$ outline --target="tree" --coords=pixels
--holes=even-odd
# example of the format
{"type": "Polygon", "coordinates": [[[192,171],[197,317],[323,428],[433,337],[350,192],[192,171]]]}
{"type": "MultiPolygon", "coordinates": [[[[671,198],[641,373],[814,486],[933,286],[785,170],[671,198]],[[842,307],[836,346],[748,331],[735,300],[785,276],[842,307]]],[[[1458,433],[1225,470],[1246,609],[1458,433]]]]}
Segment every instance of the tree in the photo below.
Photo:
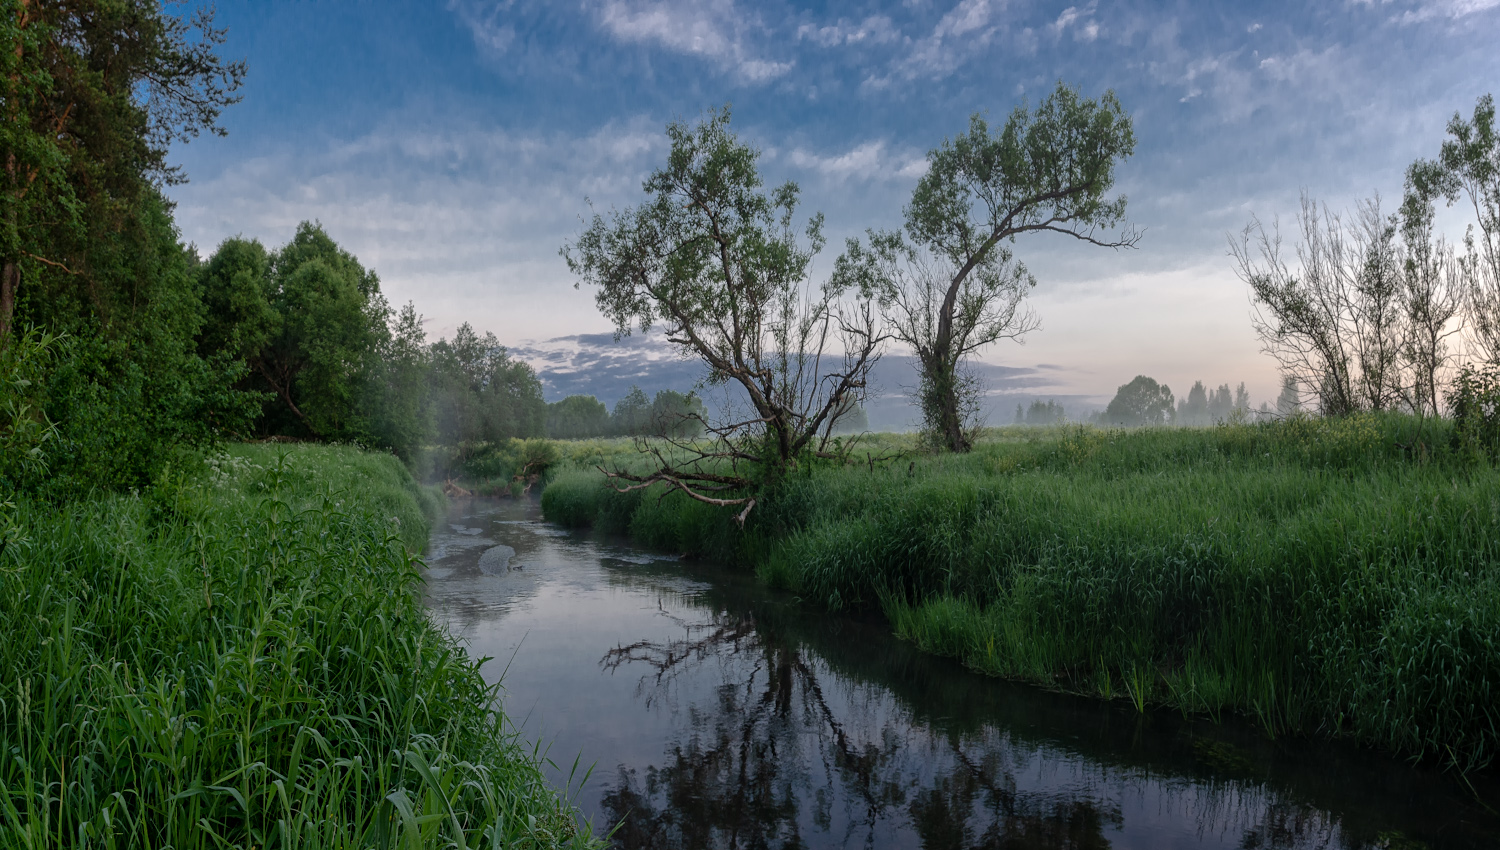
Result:
{"type": "Polygon", "coordinates": [[[378,352],[387,334],[388,304],[380,293],[378,277],[335,243],[318,224],[302,222],[291,240],[271,257],[265,303],[274,317],[265,329],[263,346],[246,360],[263,387],[273,393],[276,400],[267,410],[265,424],[274,433],[298,433],[321,439],[365,440],[369,434],[369,413],[362,403],[375,369],[378,352]]]}
{"type": "Polygon", "coordinates": [[[222,108],[234,102],[246,69],[242,62],[225,62],[214,52],[224,39],[223,30],[214,28],[212,9],[200,9],[188,21],[164,14],[158,0],[0,0],[0,113],[0,151],[4,151],[0,197],[0,346],[8,339],[26,276],[45,285],[47,278],[96,302],[109,293],[100,284],[93,248],[110,235],[136,226],[141,208],[163,183],[181,180],[180,174],[165,163],[171,142],[185,141],[205,130],[222,135],[217,120],[222,108]]]}
{"type": "Polygon", "coordinates": [[[492,332],[479,336],[470,324],[465,323],[458,328],[452,341],[441,339],[430,347],[437,438],[444,444],[457,447],[463,457],[480,443],[494,443],[515,438],[541,437],[546,431],[547,408],[539,379],[529,365],[511,357],[492,332]]]}
{"type": "Polygon", "coordinates": [[[611,429],[613,433],[623,436],[643,436],[648,433],[651,403],[649,398],[639,386],[632,385],[627,394],[616,402],[611,415],[611,429]]]}
{"type": "Polygon", "coordinates": [[[1131,247],[1140,236],[1127,226],[1117,237],[1100,234],[1124,222],[1125,196],[1110,198],[1116,164],[1133,154],[1134,139],[1131,121],[1112,91],[1089,101],[1061,82],[1032,112],[1018,105],[997,135],[979,113],[971,116],[969,130],[928,153],[928,171],[919,181],[905,210],[905,235],[870,231],[868,249],[851,239],[835,277],[877,293],[883,309],[892,315],[892,334],[915,350],[922,372],[919,400],[927,429],[948,449],[965,452],[971,445],[980,387],[962,365],[973,352],[1000,339],[1019,339],[1038,326],[1034,316],[1019,306],[1035,279],[1012,255],[1006,244],[1025,232],[1050,231],[1103,247],[1131,247]]]}
{"type": "Polygon", "coordinates": [[[1025,424],[1041,426],[1066,423],[1066,414],[1063,406],[1051,400],[1043,401],[1038,399],[1033,401],[1026,411],[1024,420],[1025,424]]]}
{"type": "Polygon", "coordinates": [[[681,438],[691,438],[702,434],[706,408],[694,391],[684,394],[671,390],[659,390],[653,398],[649,414],[649,433],[654,436],[681,438]]]}
{"type": "MultiPolygon", "coordinates": [[[[1478,233],[1471,224],[1465,236],[1466,253],[1459,268],[1465,282],[1463,287],[1470,327],[1474,330],[1475,350],[1486,363],[1500,364],[1500,133],[1496,129],[1494,97],[1486,93],[1477,100],[1472,119],[1465,121],[1460,113],[1454,114],[1447,127],[1450,138],[1444,141],[1436,160],[1417,160],[1407,171],[1407,201],[1402,213],[1413,212],[1418,222],[1436,198],[1444,197],[1450,206],[1465,196],[1474,210],[1478,233]]],[[[1430,226],[1430,212],[1425,216],[1430,226]]]]}
{"type": "Polygon", "coordinates": [[[800,191],[790,181],[766,193],[757,167],[759,153],[735,139],[727,107],[710,113],[694,127],[675,122],[666,129],[672,147],[666,165],[644,181],[645,203],[604,217],[596,214],[583,234],[560,251],[579,281],[597,287],[596,302],[621,335],[662,324],[672,345],[707,366],[709,383],[733,382],[744,392],[748,412],[708,423],[712,447],[682,447],[690,460],[671,460],[657,451],[658,470],[644,476],[617,470],[608,474],[631,489],[659,483],[713,505],[744,505],[740,520],[753,508],[758,490],[775,482],[808,454],[826,449],[835,414],[850,396],[859,397],[882,340],[869,296],[861,292],[850,304],[837,280],[820,287],[807,284],[808,265],[823,244],[821,215],[812,216],[799,238],[794,224],[800,191]]]}
{"type": "Polygon", "coordinates": [[[1304,195],[1299,220],[1302,238],[1297,248],[1300,269],[1291,269],[1281,257],[1279,233],[1268,234],[1256,219],[1230,244],[1240,278],[1251,287],[1254,325],[1265,351],[1277,359],[1284,374],[1315,390],[1323,413],[1340,415],[1360,410],[1383,410],[1399,406],[1402,396],[1401,352],[1407,332],[1403,301],[1402,260],[1395,221],[1381,215],[1378,197],[1359,203],[1352,225],[1304,195]],[[1260,264],[1250,257],[1252,240],[1260,253],[1260,264]]]}
{"type": "Polygon", "coordinates": [[[389,449],[404,461],[410,462],[421,445],[431,438],[435,428],[430,401],[430,365],[421,318],[409,301],[390,319],[386,333],[380,336],[375,361],[375,370],[364,401],[374,444],[389,449]]]}
{"type": "Polygon", "coordinates": [[[1144,375],[1139,375],[1130,382],[1119,387],[1116,395],[1106,408],[1104,419],[1106,423],[1127,426],[1161,426],[1171,422],[1174,411],[1174,399],[1170,388],[1144,375]]]}
{"type": "Polygon", "coordinates": [[[1301,410],[1301,395],[1298,379],[1291,375],[1284,375],[1281,390],[1276,402],[1276,414],[1282,416],[1290,416],[1301,410]]]}
{"type": "Polygon", "coordinates": [[[593,396],[575,395],[548,405],[546,431],[548,437],[555,439],[583,439],[602,436],[609,431],[610,423],[608,408],[593,396]]]}
{"type": "Polygon", "coordinates": [[[1198,427],[1210,424],[1212,420],[1209,411],[1208,392],[1200,379],[1194,383],[1186,397],[1180,401],[1176,415],[1177,424],[1187,427],[1198,427]]]}

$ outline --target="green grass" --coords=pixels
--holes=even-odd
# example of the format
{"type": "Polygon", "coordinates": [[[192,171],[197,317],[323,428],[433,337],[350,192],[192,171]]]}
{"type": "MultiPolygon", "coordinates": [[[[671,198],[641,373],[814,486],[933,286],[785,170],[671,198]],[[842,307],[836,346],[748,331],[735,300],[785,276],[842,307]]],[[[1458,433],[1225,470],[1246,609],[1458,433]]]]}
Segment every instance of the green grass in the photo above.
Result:
{"type": "MultiPolygon", "coordinates": [[[[1366,416],[1340,420],[1304,419],[1194,430],[998,429],[968,455],[916,456],[871,469],[866,463],[794,476],[756,515],[748,540],[761,578],[826,609],[880,609],[898,634],[929,651],[959,658],[980,671],[1101,696],[1219,716],[1229,711],[1251,716],[1272,734],[1338,734],[1471,771],[1493,762],[1500,741],[1500,476],[1491,465],[1448,451],[1450,426],[1442,421],[1366,416]]],[[[559,474],[557,504],[568,503],[575,522],[593,504],[618,516],[625,508],[589,491],[587,475],[559,474]]],[[[634,533],[654,499],[640,499],[621,527],[634,533]]],[[[733,532],[721,515],[716,526],[700,521],[704,540],[721,540],[733,532]]]]}
{"type": "Polygon", "coordinates": [[[20,501],[12,517],[20,535],[0,555],[0,847],[592,847],[576,826],[574,812],[543,779],[536,751],[525,749],[494,705],[495,692],[459,645],[425,616],[416,559],[438,503],[418,488],[396,459],[346,448],[237,446],[204,462],[187,459],[146,494],[85,499],[58,506],[20,501]]]}

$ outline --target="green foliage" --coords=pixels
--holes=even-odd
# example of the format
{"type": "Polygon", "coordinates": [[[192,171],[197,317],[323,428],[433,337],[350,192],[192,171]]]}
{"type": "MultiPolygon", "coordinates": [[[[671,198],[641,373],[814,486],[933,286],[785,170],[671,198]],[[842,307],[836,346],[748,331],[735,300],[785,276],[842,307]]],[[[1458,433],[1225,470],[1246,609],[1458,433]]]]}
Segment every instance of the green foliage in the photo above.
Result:
{"type": "Polygon", "coordinates": [[[1436,160],[1418,160],[1408,168],[1403,213],[1408,220],[1431,217],[1430,207],[1437,197],[1444,197],[1450,205],[1466,197],[1476,214],[1477,234],[1471,225],[1465,239],[1467,254],[1463,259],[1470,324],[1483,361],[1500,365],[1500,135],[1493,96],[1486,94],[1478,98],[1470,120],[1455,112],[1447,126],[1449,138],[1444,140],[1436,160]]]}
{"type": "Polygon", "coordinates": [[[595,846],[543,778],[537,759],[493,707],[497,693],[457,642],[429,620],[421,604],[419,564],[409,553],[424,544],[427,526],[415,484],[396,460],[343,448],[310,447],[277,454],[266,448],[238,447],[210,457],[197,472],[169,473],[143,497],[112,496],[58,508],[22,501],[18,515],[29,542],[0,552],[0,630],[0,694],[7,717],[0,727],[0,840],[6,846],[343,847],[513,846],[530,847],[595,846]]]}
{"type": "Polygon", "coordinates": [[[87,283],[67,276],[39,282],[24,293],[17,314],[25,322],[60,335],[47,368],[34,379],[38,390],[34,402],[58,428],[49,453],[50,476],[32,483],[52,496],[72,496],[94,488],[119,489],[145,486],[179,446],[207,446],[222,434],[246,431],[257,399],[232,388],[244,367],[220,354],[205,359],[196,352],[195,337],[203,319],[203,306],[192,279],[193,256],[181,244],[163,200],[155,195],[134,210],[131,228],[102,236],[91,248],[92,278],[87,283]]]}
{"type": "Polygon", "coordinates": [[[1119,387],[1116,396],[1111,400],[1104,413],[1104,421],[1110,424],[1132,427],[1141,426],[1160,426],[1170,423],[1174,415],[1174,400],[1170,388],[1146,376],[1140,375],[1128,383],[1119,387]]]}
{"type": "Polygon", "coordinates": [[[1454,441],[1461,450],[1494,460],[1500,460],[1500,366],[1488,365],[1481,367],[1465,366],[1461,371],[1447,399],[1454,421],[1454,441]]]}
{"type": "Polygon", "coordinates": [[[875,295],[890,321],[892,334],[915,350],[922,375],[916,400],[933,443],[954,451],[967,451],[973,442],[982,390],[962,365],[972,353],[1001,339],[1018,339],[1040,325],[1033,315],[1019,308],[1036,280],[1003,243],[1029,231],[1053,231],[1108,248],[1132,246],[1139,236],[1128,229],[1113,241],[1098,234],[1123,222],[1126,197],[1109,198],[1116,163],[1130,157],[1135,146],[1131,121],[1112,91],[1096,101],[1083,98],[1062,82],[1033,112],[1018,105],[999,134],[992,134],[982,114],[973,114],[967,131],[928,153],[928,167],[905,209],[905,234],[870,231],[868,248],[852,239],[835,267],[834,281],[875,295]]]}
{"type": "Polygon", "coordinates": [[[437,425],[436,436],[441,443],[460,448],[485,442],[500,442],[514,438],[539,437],[545,433],[547,409],[539,381],[529,365],[511,358],[492,333],[479,336],[467,322],[457,330],[453,341],[442,339],[431,347],[433,398],[437,425]]]}
{"type": "Polygon", "coordinates": [[[610,416],[608,408],[593,396],[573,395],[555,403],[548,404],[546,430],[547,436],[556,439],[576,440],[603,436],[609,432],[610,416]]]}
{"type": "MultiPolygon", "coordinates": [[[[201,10],[186,21],[164,13],[157,0],[58,0],[46,3],[0,0],[0,34],[6,47],[0,70],[0,144],[8,162],[0,177],[0,342],[10,334],[14,313],[31,290],[62,284],[94,300],[109,301],[111,284],[98,261],[97,248],[132,230],[140,204],[150,204],[159,184],[179,178],[164,158],[170,145],[207,131],[222,132],[216,122],[223,107],[232,103],[245,71],[243,63],[222,61],[214,51],[223,41],[223,31],[214,28],[212,10],[201,10]]],[[[55,324],[32,314],[26,321],[58,331],[55,324]]]]}
{"type": "Polygon", "coordinates": [[[1133,699],[1207,712],[1238,711],[1255,717],[1275,734],[1290,730],[1351,735],[1412,754],[1446,759],[1467,770],[1489,762],[1500,747],[1491,693],[1500,685],[1500,647],[1487,639],[1500,606],[1500,519],[1494,470],[1442,452],[1452,427],[1429,419],[1369,415],[1338,419],[1305,418],[1201,430],[1104,431],[1072,426],[1027,440],[984,443],[964,462],[927,460],[907,470],[828,472],[788,490],[780,512],[803,519],[761,570],[800,596],[830,607],[881,607],[900,633],[930,650],[953,655],[984,671],[1090,692],[1101,682],[1124,682],[1133,699]]]}
{"type": "MultiPolygon", "coordinates": [[[[739,141],[730,129],[728,108],[712,111],[695,126],[674,122],[666,130],[672,147],[665,166],[652,173],[643,186],[647,197],[640,206],[594,217],[576,242],[561,249],[572,273],[597,288],[596,303],[621,335],[661,324],[683,354],[703,362],[712,382],[735,381],[756,414],[729,436],[735,448],[715,452],[757,468],[769,480],[786,473],[808,449],[825,440],[832,415],[860,393],[881,338],[871,311],[872,293],[860,292],[853,306],[840,303],[845,292],[837,280],[815,289],[806,278],[812,259],[824,244],[821,215],[813,215],[800,234],[795,224],[800,191],[791,181],[766,192],[758,167],[759,152],[739,141]],[[830,332],[843,335],[843,363],[824,369],[820,355],[831,346],[830,332]]],[[[693,468],[654,471],[649,477],[678,488],[718,487],[724,482],[700,480],[693,468]]],[[[740,484],[753,484],[747,475],[734,475],[740,484]]]]}
{"type": "Polygon", "coordinates": [[[1018,404],[1017,409],[1016,424],[1039,425],[1055,425],[1064,423],[1067,419],[1064,406],[1052,400],[1043,401],[1039,399],[1033,401],[1030,406],[1024,409],[1018,404]]]}
{"type": "Polygon", "coordinates": [[[58,343],[56,337],[28,328],[10,340],[8,345],[0,346],[0,491],[11,493],[36,484],[47,471],[46,445],[57,437],[57,429],[48,419],[42,407],[44,382],[50,360],[58,343]]]}

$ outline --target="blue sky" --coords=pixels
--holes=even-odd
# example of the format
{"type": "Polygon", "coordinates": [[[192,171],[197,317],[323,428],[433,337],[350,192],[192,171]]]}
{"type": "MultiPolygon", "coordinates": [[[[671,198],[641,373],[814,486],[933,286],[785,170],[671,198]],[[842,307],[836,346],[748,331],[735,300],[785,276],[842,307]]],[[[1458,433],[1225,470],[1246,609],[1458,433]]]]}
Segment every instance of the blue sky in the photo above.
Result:
{"type": "MultiPolygon", "coordinates": [[[[587,0],[583,2],[220,0],[216,20],[230,31],[224,53],[250,64],[243,101],[224,114],[228,138],[200,138],[173,151],[192,181],[172,189],[183,234],[206,252],[236,233],[282,244],[302,219],[315,219],[380,275],[391,302],[415,301],[434,339],[467,320],[554,372],[586,368],[609,343],[589,291],[577,291],[557,253],[590,209],[638,203],[642,178],[665,157],[664,124],[731,102],[737,133],[760,148],[767,181],[797,180],[808,212],[825,212],[831,247],[869,227],[895,227],[928,151],[980,110],[999,122],[1016,105],[1045,95],[1061,78],[1092,96],[1112,87],[1134,119],[1137,153],[1118,172],[1132,222],[1146,231],[1137,250],[1113,253],[1042,233],[1013,246],[1040,280],[1032,303],[1044,324],[1025,344],[999,343],[982,358],[1025,379],[1022,395],[1103,401],[1138,372],[1151,375],[1183,394],[1193,381],[1248,383],[1254,402],[1273,398],[1278,379],[1250,329],[1245,288],[1234,276],[1225,241],[1254,215],[1290,223],[1302,189],[1340,209],[1378,191],[1394,209],[1407,163],[1437,153],[1447,119],[1487,92],[1500,93],[1500,0],[1409,0],[1309,3],[1060,3],[924,0],[888,3],[587,0]]],[[[638,344],[617,354],[656,363],[662,352],[638,344]]],[[[1457,209],[1441,218],[1452,237],[1460,237],[1465,221],[1457,209]]],[[[836,252],[828,250],[815,269],[825,274],[836,252]]]]}

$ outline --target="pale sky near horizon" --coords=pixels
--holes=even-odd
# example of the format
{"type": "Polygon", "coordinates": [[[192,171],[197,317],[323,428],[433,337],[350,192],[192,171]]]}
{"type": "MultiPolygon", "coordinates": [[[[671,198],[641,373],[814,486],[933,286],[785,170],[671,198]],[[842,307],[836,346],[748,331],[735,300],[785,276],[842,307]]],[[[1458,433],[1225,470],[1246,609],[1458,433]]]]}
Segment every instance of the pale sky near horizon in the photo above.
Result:
{"type": "MultiPolygon", "coordinates": [[[[816,271],[825,274],[844,238],[870,227],[894,228],[929,150],[981,110],[998,125],[1015,105],[1046,95],[1060,78],[1092,96],[1112,87],[1133,117],[1138,147],[1117,173],[1131,221],[1146,232],[1137,250],[1112,252],[1046,234],[1026,236],[1013,246],[1040,281],[1032,301],[1044,324],[1023,346],[1003,342],[981,355],[987,363],[1027,370],[1032,394],[1103,398],[1140,372],[1167,383],[1181,396],[1196,378],[1210,384],[1248,382],[1254,403],[1274,398],[1278,377],[1251,330],[1245,287],[1234,275],[1225,240],[1255,216],[1291,225],[1301,190],[1340,209],[1378,192],[1394,210],[1409,162],[1436,154],[1453,113],[1470,114],[1479,95],[1500,92],[1500,0],[1407,0],[1307,3],[1063,3],[930,0],[804,4],[734,0],[579,0],[569,3],[481,0],[439,2],[219,0],[217,21],[229,29],[224,55],[249,61],[243,102],[224,113],[228,138],[201,138],[172,151],[192,182],[171,188],[183,237],[205,252],[237,233],[279,246],[302,220],[320,220],[332,237],[377,271],[391,303],[414,301],[433,340],[467,320],[548,369],[582,344],[571,337],[609,332],[588,291],[577,291],[557,249],[577,234],[589,199],[602,210],[641,202],[641,181],[665,156],[664,124],[732,102],[735,131],[759,148],[767,182],[798,181],[806,212],[823,211],[830,240],[816,271]]],[[[1461,238],[1465,220],[1457,208],[1440,218],[1451,239],[1461,238]]]]}

